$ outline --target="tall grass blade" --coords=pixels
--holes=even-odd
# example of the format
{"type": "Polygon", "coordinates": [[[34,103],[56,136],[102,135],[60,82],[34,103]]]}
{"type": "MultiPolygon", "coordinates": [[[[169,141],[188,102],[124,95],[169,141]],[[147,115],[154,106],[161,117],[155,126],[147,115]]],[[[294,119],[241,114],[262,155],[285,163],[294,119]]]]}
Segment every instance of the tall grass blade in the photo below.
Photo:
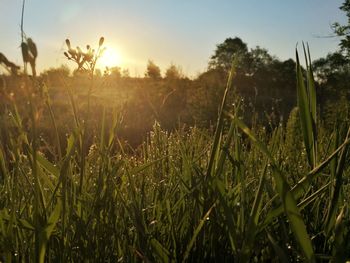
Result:
{"type": "Polygon", "coordinates": [[[215,207],[215,203],[214,203],[205,214],[200,221],[193,234],[191,239],[186,248],[183,258],[182,262],[186,262],[195,243],[197,237],[204,225],[207,220],[207,219],[211,213],[212,209],[215,207]]]}
{"type": "Polygon", "coordinates": [[[212,175],[213,175],[213,169],[215,157],[216,157],[220,148],[220,139],[222,136],[222,132],[224,121],[224,111],[226,104],[228,94],[232,86],[233,80],[236,74],[236,64],[237,62],[235,58],[232,62],[231,68],[226,86],[221,105],[220,109],[216,128],[213,142],[210,154],[209,161],[207,169],[207,176],[212,175]]]}
{"type": "Polygon", "coordinates": [[[304,144],[306,149],[307,155],[308,160],[311,168],[314,168],[316,164],[315,162],[314,149],[314,126],[312,116],[310,111],[310,107],[309,98],[306,87],[305,86],[303,73],[301,65],[299,60],[298,51],[296,50],[296,60],[297,88],[297,99],[299,111],[302,130],[304,140],[304,144]]]}
{"type": "MultiPolygon", "coordinates": [[[[341,145],[325,160],[320,164],[312,170],[305,176],[291,189],[293,196],[295,200],[299,200],[307,191],[311,185],[314,179],[319,173],[325,169],[327,165],[331,162],[344,147],[350,143],[350,142],[349,138],[348,140],[344,141],[342,145],[341,145]]],[[[284,206],[280,205],[269,212],[264,221],[260,224],[259,229],[259,231],[263,230],[268,225],[277,217],[283,213],[283,207],[284,206]]],[[[271,199],[276,200],[277,196],[271,199]]]]}
{"type": "MultiPolygon", "coordinates": [[[[339,206],[339,199],[341,195],[343,184],[343,174],[345,167],[346,160],[348,160],[348,153],[349,145],[347,145],[342,148],[337,165],[335,176],[335,184],[332,193],[333,193],[325,222],[325,230],[328,236],[333,227],[334,227],[336,216],[337,211],[339,206]]],[[[344,140],[349,140],[350,138],[350,128],[349,128],[346,135],[346,139],[344,140]]]]}
{"type": "Polygon", "coordinates": [[[240,129],[250,138],[254,145],[266,155],[270,161],[276,185],[276,190],[280,197],[282,202],[284,211],[287,216],[289,220],[290,225],[294,235],[302,250],[308,262],[314,262],[315,260],[314,252],[310,237],[307,232],[306,226],[303,219],[296,202],[291,192],[287,181],[279,169],[274,159],[268,150],[268,148],[261,142],[256,137],[252,132],[243,122],[231,115],[230,116],[240,129]]]}
{"type": "Polygon", "coordinates": [[[41,231],[40,236],[40,243],[39,262],[41,263],[45,262],[45,256],[47,244],[50,237],[58,221],[61,212],[62,206],[60,200],[56,205],[48,220],[46,224],[41,231]]]}

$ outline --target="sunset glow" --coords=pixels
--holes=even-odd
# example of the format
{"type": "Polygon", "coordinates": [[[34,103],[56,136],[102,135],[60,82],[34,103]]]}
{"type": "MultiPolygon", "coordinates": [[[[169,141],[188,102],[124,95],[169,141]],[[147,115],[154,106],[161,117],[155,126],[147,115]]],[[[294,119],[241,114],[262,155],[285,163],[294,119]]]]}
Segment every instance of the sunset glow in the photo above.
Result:
{"type": "MultiPolygon", "coordinates": [[[[131,74],[143,75],[148,59],[154,60],[162,69],[173,63],[182,66],[186,75],[193,76],[206,69],[207,58],[211,56],[216,45],[228,37],[239,37],[253,48],[258,45],[265,48],[281,59],[293,58],[296,42],[307,41],[312,49],[313,60],[339,48],[335,38],[322,38],[332,33],[330,25],[335,22],[345,23],[346,19],[339,8],[343,0],[297,1],[261,1],[257,0],[247,1],[239,0],[235,1],[223,0],[219,4],[215,1],[117,1],[108,0],[103,2],[90,0],[82,1],[49,1],[27,0],[24,21],[26,34],[38,42],[39,54],[36,71],[41,72],[49,67],[56,67],[66,63],[66,59],[62,54],[62,47],[66,38],[70,38],[74,45],[94,45],[100,36],[107,38],[104,46],[111,50],[112,56],[107,52],[103,60],[98,63],[98,67],[122,64],[121,67],[129,68],[131,74]],[[124,48],[121,53],[110,42],[124,48]],[[299,19],[294,19],[297,12],[299,19]],[[301,9],[300,4],[305,5],[301,9]]],[[[19,26],[22,1],[0,0],[0,9],[2,13],[0,17],[1,51],[19,65],[21,62],[21,55],[18,49],[20,30],[19,26]]]]}
{"type": "Polygon", "coordinates": [[[102,56],[99,60],[99,66],[103,68],[107,67],[112,68],[110,67],[121,66],[122,62],[122,57],[119,50],[116,48],[111,47],[107,47],[102,56]]]}

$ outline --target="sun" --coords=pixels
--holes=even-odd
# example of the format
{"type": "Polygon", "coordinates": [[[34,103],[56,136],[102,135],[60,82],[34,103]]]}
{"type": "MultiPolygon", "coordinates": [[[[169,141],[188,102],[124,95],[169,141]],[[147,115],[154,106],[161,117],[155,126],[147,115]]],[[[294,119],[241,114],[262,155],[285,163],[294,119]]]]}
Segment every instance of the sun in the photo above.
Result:
{"type": "Polygon", "coordinates": [[[99,63],[101,67],[106,68],[104,67],[109,67],[109,68],[117,66],[121,66],[122,62],[122,59],[120,53],[116,48],[109,47],[108,46],[99,60],[99,63]]]}

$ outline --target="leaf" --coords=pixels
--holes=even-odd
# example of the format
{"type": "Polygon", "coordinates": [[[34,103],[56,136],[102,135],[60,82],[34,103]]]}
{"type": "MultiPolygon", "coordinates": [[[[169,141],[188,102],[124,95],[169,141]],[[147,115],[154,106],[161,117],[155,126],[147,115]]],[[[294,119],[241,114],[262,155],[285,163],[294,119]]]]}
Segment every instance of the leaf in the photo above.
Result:
{"type": "Polygon", "coordinates": [[[186,248],[182,262],[186,262],[192,249],[197,237],[204,225],[204,224],[209,216],[212,210],[215,206],[215,202],[209,209],[200,221],[193,234],[191,239],[186,248]]]}
{"type": "Polygon", "coordinates": [[[267,165],[268,164],[266,164],[260,177],[258,189],[257,189],[253,205],[249,216],[248,223],[246,229],[247,229],[242,247],[242,249],[241,262],[245,262],[249,261],[250,257],[251,254],[254,249],[254,243],[256,234],[256,230],[258,225],[259,215],[263,198],[263,187],[265,183],[265,176],[267,165]]]}
{"type": "Polygon", "coordinates": [[[296,58],[297,62],[296,66],[297,86],[297,99],[299,111],[302,130],[304,141],[305,146],[310,167],[314,168],[315,164],[314,159],[313,146],[314,148],[314,138],[313,125],[312,118],[310,110],[309,99],[305,85],[304,78],[300,64],[299,57],[296,49],[296,58]]]}
{"type": "Polygon", "coordinates": [[[39,154],[37,154],[37,161],[38,165],[39,165],[47,171],[53,175],[57,178],[58,178],[59,174],[59,170],[56,166],[46,159],[43,155],[39,154]]]}
{"type": "Polygon", "coordinates": [[[264,144],[258,140],[256,136],[252,132],[243,122],[231,115],[229,115],[236,123],[239,128],[241,128],[244,133],[246,133],[256,147],[266,155],[271,163],[271,167],[276,185],[276,190],[281,199],[283,205],[283,209],[289,220],[290,225],[294,235],[302,250],[306,258],[310,262],[314,262],[315,258],[311,240],[307,232],[306,226],[304,222],[296,202],[291,192],[287,181],[278,167],[274,159],[264,144]]]}
{"type": "MultiPolygon", "coordinates": [[[[316,167],[312,170],[297,183],[291,190],[293,194],[294,200],[298,200],[306,193],[315,177],[334,159],[337,155],[346,145],[350,143],[350,139],[348,139],[332,153],[329,157],[316,167]]],[[[269,212],[264,221],[259,226],[258,232],[262,231],[268,225],[277,217],[283,213],[283,208],[282,203],[281,205],[277,207],[270,211],[269,212]]],[[[270,200],[269,204],[277,198],[277,196],[273,198],[270,200]]]]}
{"type": "Polygon", "coordinates": [[[47,222],[43,229],[41,230],[39,238],[39,263],[44,262],[47,244],[48,241],[58,221],[62,209],[62,205],[60,201],[56,203],[56,205],[47,222]]]}
{"type": "Polygon", "coordinates": [[[220,139],[222,134],[222,130],[224,121],[224,110],[226,103],[228,93],[231,88],[233,80],[236,74],[236,66],[237,62],[235,58],[232,62],[231,68],[226,86],[221,105],[214,137],[213,143],[210,154],[209,161],[207,169],[207,176],[212,175],[214,164],[214,160],[215,160],[220,148],[220,139]]]}
{"type": "Polygon", "coordinates": [[[333,256],[331,262],[345,262],[347,259],[347,255],[348,251],[347,249],[348,243],[348,239],[347,241],[346,236],[350,230],[347,228],[346,224],[346,220],[344,220],[345,216],[346,206],[343,206],[339,214],[336,219],[334,231],[334,244],[332,252],[333,256]]]}
{"type": "Polygon", "coordinates": [[[155,250],[160,258],[161,258],[162,262],[169,262],[169,260],[170,252],[163,246],[161,244],[157,239],[153,238],[150,241],[151,245],[155,250]]]}

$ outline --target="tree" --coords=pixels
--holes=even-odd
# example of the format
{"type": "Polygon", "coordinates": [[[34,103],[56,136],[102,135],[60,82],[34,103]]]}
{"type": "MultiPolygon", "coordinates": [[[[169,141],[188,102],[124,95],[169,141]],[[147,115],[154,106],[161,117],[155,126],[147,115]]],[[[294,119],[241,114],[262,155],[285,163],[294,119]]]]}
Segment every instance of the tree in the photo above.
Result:
{"type": "Polygon", "coordinates": [[[322,116],[325,116],[324,120],[326,125],[330,125],[331,128],[337,120],[345,120],[348,113],[350,97],[350,67],[348,58],[341,52],[329,53],[325,58],[321,58],[313,62],[313,69],[316,75],[316,80],[318,81],[320,93],[319,92],[320,100],[319,98],[322,114],[322,116]]]}
{"type": "Polygon", "coordinates": [[[178,79],[182,78],[181,68],[177,67],[173,64],[172,63],[166,71],[165,74],[165,78],[168,79],[178,79]]]}
{"type": "Polygon", "coordinates": [[[122,78],[130,78],[130,74],[129,69],[126,68],[122,70],[122,78]]]}
{"type": "Polygon", "coordinates": [[[267,49],[262,48],[258,46],[255,47],[257,48],[252,49],[249,53],[249,59],[250,63],[249,68],[250,73],[253,74],[261,70],[270,68],[277,60],[277,59],[269,54],[267,49]]]}
{"type": "Polygon", "coordinates": [[[148,61],[147,69],[145,73],[145,76],[152,79],[160,79],[161,77],[161,72],[159,67],[151,60],[148,61]]]}
{"type": "Polygon", "coordinates": [[[62,85],[64,84],[64,80],[68,78],[70,74],[70,70],[68,66],[66,65],[61,65],[61,66],[56,68],[52,67],[40,74],[49,82],[49,85],[62,85]]]}
{"type": "Polygon", "coordinates": [[[114,79],[120,79],[122,77],[121,68],[117,66],[116,67],[112,67],[110,70],[110,76],[114,79]]]}
{"type": "Polygon", "coordinates": [[[248,49],[247,44],[243,42],[240,38],[236,37],[234,38],[227,38],[222,44],[218,44],[214,54],[211,58],[209,62],[209,68],[212,69],[218,68],[222,68],[226,71],[229,71],[231,67],[232,61],[235,57],[238,63],[237,67],[243,67],[246,62],[248,53],[248,49]]]}
{"type": "Polygon", "coordinates": [[[340,46],[342,51],[345,52],[348,58],[350,57],[350,0],[345,0],[345,2],[341,5],[340,10],[344,11],[345,12],[348,19],[348,24],[346,25],[341,25],[337,22],[335,22],[332,26],[332,27],[334,31],[337,36],[341,37],[340,46]]]}
{"type": "Polygon", "coordinates": [[[329,53],[325,58],[321,58],[314,61],[313,64],[313,68],[317,78],[319,81],[324,82],[336,74],[339,74],[344,73],[348,74],[350,71],[347,58],[341,53],[340,52],[337,52],[333,53],[329,53]]]}

